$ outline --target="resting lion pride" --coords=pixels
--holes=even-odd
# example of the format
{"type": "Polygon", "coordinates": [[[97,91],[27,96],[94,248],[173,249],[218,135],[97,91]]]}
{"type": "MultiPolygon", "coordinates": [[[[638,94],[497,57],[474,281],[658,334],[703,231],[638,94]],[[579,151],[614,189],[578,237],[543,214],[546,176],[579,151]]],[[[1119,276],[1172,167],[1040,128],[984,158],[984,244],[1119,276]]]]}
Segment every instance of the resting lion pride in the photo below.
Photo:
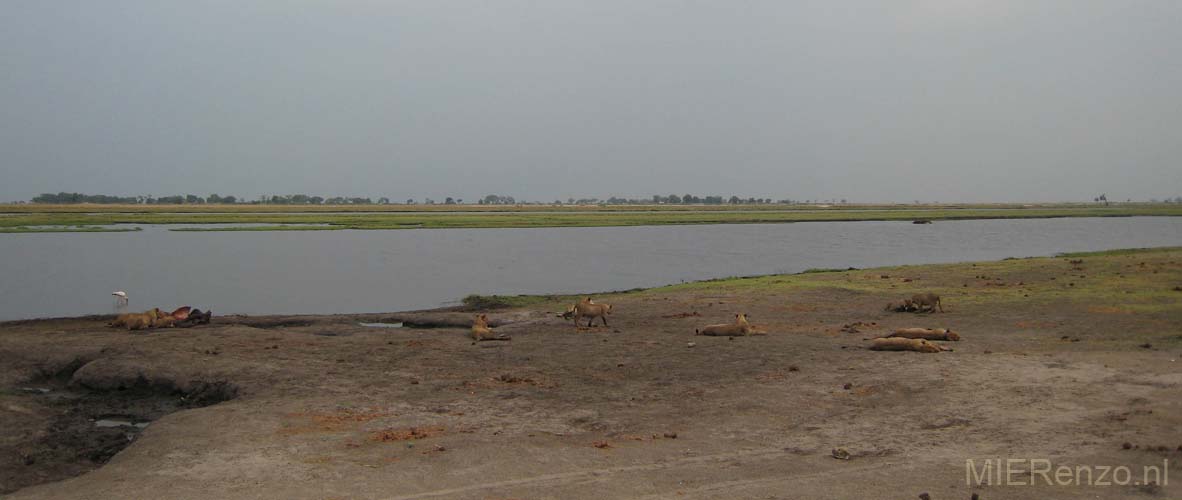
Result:
{"type": "Polygon", "coordinates": [[[142,313],[127,313],[118,315],[112,322],[108,323],[107,327],[126,327],[129,331],[152,328],[180,327],[184,328],[202,324],[209,324],[212,317],[212,311],[203,312],[198,309],[192,309],[188,306],[184,306],[170,313],[162,311],[157,307],[142,313]]]}

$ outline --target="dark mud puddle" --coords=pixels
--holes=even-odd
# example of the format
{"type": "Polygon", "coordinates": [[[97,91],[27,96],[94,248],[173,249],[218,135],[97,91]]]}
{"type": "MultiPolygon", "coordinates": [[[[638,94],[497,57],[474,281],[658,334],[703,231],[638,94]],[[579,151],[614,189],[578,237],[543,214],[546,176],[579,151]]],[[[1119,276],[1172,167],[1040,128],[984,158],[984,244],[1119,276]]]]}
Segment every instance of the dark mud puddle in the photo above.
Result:
{"type": "Polygon", "coordinates": [[[16,431],[0,443],[0,496],[30,486],[69,478],[97,469],[138,438],[151,422],[172,412],[214,404],[234,398],[237,392],[232,385],[220,382],[199,385],[197,389],[186,392],[169,383],[139,381],[117,389],[93,390],[70,383],[70,376],[80,364],[76,363],[57,373],[39,376],[15,387],[0,388],[0,411],[6,427],[16,431]]]}

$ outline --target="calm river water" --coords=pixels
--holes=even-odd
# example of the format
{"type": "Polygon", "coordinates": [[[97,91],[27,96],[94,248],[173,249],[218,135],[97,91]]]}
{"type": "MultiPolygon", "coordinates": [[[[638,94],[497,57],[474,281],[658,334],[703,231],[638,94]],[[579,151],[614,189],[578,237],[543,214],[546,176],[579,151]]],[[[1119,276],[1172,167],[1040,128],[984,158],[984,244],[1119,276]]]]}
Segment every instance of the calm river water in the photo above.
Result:
{"type": "Polygon", "coordinates": [[[127,290],[133,310],[191,305],[223,314],[238,313],[265,314],[382,312],[427,308],[453,303],[468,294],[573,293],[626,289],[729,276],[798,272],[810,268],[857,267],[984,260],[1119,248],[1182,245],[1182,217],[1137,217],[1015,220],[938,221],[928,226],[903,222],[817,222],[782,224],[580,228],[269,232],[173,232],[159,226],[143,226],[143,232],[114,233],[0,234],[0,320],[107,313],[114,311],[113,290],[127,290]]]}

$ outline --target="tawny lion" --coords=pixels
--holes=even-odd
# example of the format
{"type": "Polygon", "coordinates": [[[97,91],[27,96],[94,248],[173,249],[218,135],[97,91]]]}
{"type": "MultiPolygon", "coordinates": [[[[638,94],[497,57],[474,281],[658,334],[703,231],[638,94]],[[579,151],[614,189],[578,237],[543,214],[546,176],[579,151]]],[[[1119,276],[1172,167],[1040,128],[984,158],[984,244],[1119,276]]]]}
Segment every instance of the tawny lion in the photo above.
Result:
{"type": "Polygon", "coordinates": [[[941,300],[939,295],[928,292],[930,293],[915,294],[911,299],[916,311],[923,312],[925,309],[929,312],[935,312],[938,306],[940,312],[943,312],[941,300]]]}
{"type": "Polygon", "coordinates": [[[893,333],[880,338],[901,338],[946,341],[960,341],[961,337],[956,333],[948,329],[940,328],[936,329],[916,328],[903,328],[895,330],[893,333]]]}
{"type": "Polygon", "coordinates": [[[590,297],[586,297],[570,307],[564,317],[572,317],[577,328],[582,318],[587,317],[588,321],[587,327],[591,327],[595,318],[600,318],[605,327],[609,325],[605,317],[612,312],[612,305],[608,304],[600,304],[594,303],[590,297]]]}
{"type": "Polygon", "coordinates": [[[145,322],[137,322],[137,329],[149,327],[171,327],[176,326],[176,323],[189,318],[191,309],[189,306],[184,306],[169,313],[156,308],[140,313],[125,313],[119,315],[110,323],[106,326],[113,327],[124,327],[128,326],[129,320],[135,317],[151,315],[145,322]]]}
{"type": "Polygon", "coordinates": [[[478,341],[493,340],[507,340],[511,339],[507,335],[494,333],[488,325],[486,314],[479,314],[475,316],[471,330],[473,339],[478,341]]]}
{"type": "Polygon", "coordinates": [[[106,325],[109,327],[125,327],[127,324],[129,318],[135,315],[137,315],[140,313],[123,313],[116,316],[111,322],[106,325]]]}
{"type": "Polygon", "coordinates": [[[125,321],[126,326],[129,331],[156,327],[159,320],[166,313],[162,313],[157,307],[140,314],[129,314],[125,321]]]}
{"type": "Polygon", "coordinates": [[[736,321],[732,324],[718,324],[708,325],[699,330],[695,330],[695,335],[716,336],[744,336],[752,334],[753,330],[747,319],[746,314],[741,313],[735,315],[736,321]]]}
{"type": "Polygon", "coordinates": [[[110,327],[125,327],[129,330],[134,330],[153,327],[162,313],[156,308],[155,308],[141,313],[126,313],[118,315],[112,322],[107,325],[110,327]]]}
{"type": "Polygon", "coordinates": [[[877,351],[911,351],[927,353],[937,353],[950,349],[947,349],[923,339],[895,338],[876,338],[872,340],[872,344],[869,349],[877,351]]]}

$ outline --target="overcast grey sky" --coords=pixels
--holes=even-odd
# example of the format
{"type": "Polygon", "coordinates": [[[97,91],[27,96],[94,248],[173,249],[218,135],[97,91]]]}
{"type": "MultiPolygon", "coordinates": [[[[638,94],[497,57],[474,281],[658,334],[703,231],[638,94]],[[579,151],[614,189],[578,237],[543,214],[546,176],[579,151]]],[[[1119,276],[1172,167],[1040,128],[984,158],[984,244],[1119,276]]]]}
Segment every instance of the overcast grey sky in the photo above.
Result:
{"type": "Polygon", "coordinates": [[[1089,199],[1105,191],[1112,199],[1182,196],[1182,1],[899,0],[878,2],[784,1],[305,1],[73,1],[7,0],[0,9],[0,201],[24,200],[40,192],[74,191],[108,194],[311,194],[474,199],[490,192],[532,200],[693,193],[804,199],[848,198],[852,201],[1048,201],[1089,199]]]}

